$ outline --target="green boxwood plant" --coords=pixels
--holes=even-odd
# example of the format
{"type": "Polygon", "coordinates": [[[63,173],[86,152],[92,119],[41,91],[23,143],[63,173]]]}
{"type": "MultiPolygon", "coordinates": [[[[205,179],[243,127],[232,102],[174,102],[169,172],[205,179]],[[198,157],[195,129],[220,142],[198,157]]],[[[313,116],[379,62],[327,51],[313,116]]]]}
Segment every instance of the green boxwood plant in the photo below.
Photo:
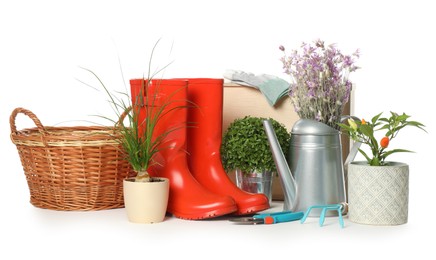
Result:
{"type": "MultiPolygon", "coordinates": [[[[228,127],[223,136],[223,141],[221,147],[221,153],[223,166],[228,173],[239,168],[243,173],[255,172],[277,172],[274,160],[270,148],[267,136],[263,126],[263,122],[266,118],[260,117],[246,116],[242,118],[235,119],[228,127]]],[[[289,150],[290,133],[287,130],[285,126],[274,119],[268,118],[270,120],[276,133],[279,143],[286,157],[289,150]]]]}

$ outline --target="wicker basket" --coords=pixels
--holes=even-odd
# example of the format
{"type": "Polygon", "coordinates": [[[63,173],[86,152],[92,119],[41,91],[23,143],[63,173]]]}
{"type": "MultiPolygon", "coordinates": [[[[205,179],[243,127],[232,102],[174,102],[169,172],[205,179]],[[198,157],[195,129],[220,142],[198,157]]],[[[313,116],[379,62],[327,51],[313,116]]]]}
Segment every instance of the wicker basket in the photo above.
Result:
{"type": "Polygon", "coordinates": [[[69,211],[75,210],[79,211],[100,210],[124,207],[123,194],[123,179],[129,176],[132,172],[131,168],[127,161],[122,158],[122,153],[116,139],[115,128],[90,126],[68,127],[44,127],[38,118],[31,111],[21,108],[16,108],[10,116],[11,140],[16,145],[24,171],[30,192],[30,201],[34,206],[47,209],[69,211]],[[15,119],[20,112],[32,119],[37,127],[16,131],[15,119]]]}

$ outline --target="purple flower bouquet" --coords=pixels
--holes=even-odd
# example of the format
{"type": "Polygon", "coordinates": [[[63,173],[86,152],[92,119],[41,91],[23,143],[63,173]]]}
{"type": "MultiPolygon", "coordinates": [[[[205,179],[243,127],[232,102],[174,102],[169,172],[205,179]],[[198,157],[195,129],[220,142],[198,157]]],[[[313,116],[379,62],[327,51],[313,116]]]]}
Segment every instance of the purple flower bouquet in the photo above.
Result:
{"type": "Polygon", "coordinates": [[[344,55],[336,48],[334,44],[325,47],[324,42],[320,40],[315,40],[313,45],[302,42],[301,51],[293,50],[290,55],[287,55],[283,46],[278,47],[285,55],[280,59],[283,64],[284,73],[290,75],[292,79],[289,90],[289,95],[295,110],[301,119],[312,119],[326,124],[336,129],[341,129],[338,125],[345,105],[349,101],[352,85],[348,78],[350,73],[355,71],[359,68],[355,64],[354,58],[359,58],[359,50],[357,50],[351,55],[344,55]]]}

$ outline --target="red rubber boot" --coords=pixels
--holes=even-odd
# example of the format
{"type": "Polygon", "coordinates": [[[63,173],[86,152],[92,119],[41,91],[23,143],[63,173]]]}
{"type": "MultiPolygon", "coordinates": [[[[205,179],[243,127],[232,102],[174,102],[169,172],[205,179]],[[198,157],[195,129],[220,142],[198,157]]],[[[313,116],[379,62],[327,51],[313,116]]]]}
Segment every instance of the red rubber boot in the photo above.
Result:
{"type": "MultiPolygon", "coordinates": [[[[166,102],[171,99],[171,104],[165,107],[162,120],[157,123],[153,136],[158,136],[168,129],[176,129],[168,134],[161,145],[162,150],[155,154],[154,159],[155,163],[149,167],[149,175],[157,177],[165,177],[169,179],[170,183],[170,191],[167,211],[177,217],[184,219],[202,219],[211,218],[235,212],[237,208],[234,200],[229,196],[215,194],[204,187],[195,179],[189,170],[187,163],[186,145],[187,125],[187,80],[152,80],[152,84],[148,88],[148,95],[155,95],[159,96],[156,103],[166,102]]],[[[144,79],[134,79],[130,81],[133,104],[136,104],[138,94],[143,93],[141,89],[144,85],[144,79]]],[[[140,120],[144,119],[145,114],[145,109],[141,109],[144,113],[140,116],[140,120]]]]}
{"type": "Polygon", "coordinates": [[[242,215],[264,210],[270,207],[268,199],[264,194],[254,194],[246,192],[240,189],[232,182],[222,166],[221,155],[220,150],[222,139],[223,105],[223,79],[199,79],[188,79],[188,99],[198,107],[189,108],[188,117],[188,122],[194,123],[194,127],[188,128],[188,164],[193,175],[203,186],[218,194],[226,195],[230,195],[236,202],[238,209],[235,214],[242,215]]]}

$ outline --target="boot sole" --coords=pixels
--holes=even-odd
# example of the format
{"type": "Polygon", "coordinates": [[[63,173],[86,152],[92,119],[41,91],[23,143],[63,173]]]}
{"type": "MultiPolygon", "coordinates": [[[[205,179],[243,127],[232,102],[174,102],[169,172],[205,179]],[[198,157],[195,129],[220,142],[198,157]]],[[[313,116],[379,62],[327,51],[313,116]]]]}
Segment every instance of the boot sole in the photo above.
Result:
{"type": "Polygon", "coordinates": [[[178,218],[188,220],[199,220],[213,218],[233,213],[237,211],[237,207],[230,207],[224,209],[222,208],[210,211],[192,214],[183,213],[179,212],[170,212],[172,215],[178,218]]]}
{"type": "Polygon", "coordinates": [[[271,208],[269,204],[262,204],[264,205],[259,205],[253,206],[246,208],[243,209],[239,208],[235,213],[234,211],[234,215],[246,215],[251,214],[271,208]]]}

